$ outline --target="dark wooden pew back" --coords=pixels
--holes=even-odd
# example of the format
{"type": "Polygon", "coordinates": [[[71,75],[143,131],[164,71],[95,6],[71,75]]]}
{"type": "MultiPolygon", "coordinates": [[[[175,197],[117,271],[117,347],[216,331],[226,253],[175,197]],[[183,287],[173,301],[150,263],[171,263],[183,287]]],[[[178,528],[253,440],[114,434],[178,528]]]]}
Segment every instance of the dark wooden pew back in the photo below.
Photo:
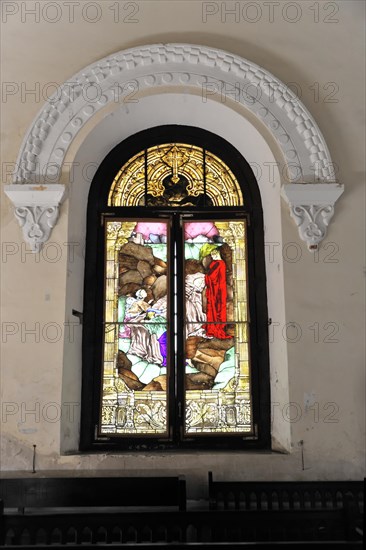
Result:
{"type": "Polygon", "coordinates": [[[248,510],[252,509],[263,510],[307,509],[312,510],[320,508],[337,509],[353,505],[359,515],[363,515],[364,497],[364,481],[290,481],[213,481],[213,474],[209,471],[209,501],[210,509],[237,509],[248,510]]]}
{"type": "MultiPolygon", "coordinates": [[[[360,541],[311,541],[299,542],[295,541],[261,542],[212,542],[192,542],[188,543],[184,542],[164,543],[139,543],[138,550],[165,550],[169,549],[180,550],[190,550],[198,548],[206,548],[210,550],[217,548],[221,550],[269,550],[274,547],[282,550],[286,548],[290,550],[297,548],[301,550],[361,550],[363,543],[360,541]]],[[[136,550],[136,543],[110,544],[99,543],[98,546],[91,544],[82,544],[82,550],[136,550]]],[[[56,544],[52,544],[52,550],[80,550],[80,545],[68,544],[67,546],[56,544]]],[[[11,546],[15,550],[20,547],[23,550],[36,550],[34,545],[11,546]]],[[[0,548],[10,548],[4,547],[0,546],[0,548]]]]}
{"type": "Polygon", "coordinates": [[[225,511],[147,512],[101,513],[55,514],[35,512],[27,515],[5,513],[2,518],[2,538],[0,543],[10,546],[17,545],[40,547],[44,545],[62,544],[66,545],[70,544],[79,545],[90,544],[169,543],[221,542],[225,548],[234,542],[281,541],[340,541],[350,540],[344,510],[292,511],[225,511]]]}
{"type": "Polygon", "coordinates": [[[186,486],[184,477],[107,477],[39,478],[34,477],[30,478],[6,478],[0,480],[0,497],[3,501],[5,509],[14,508],[22,509],[33,508],[92,507],[154,506],[175,506],[184,511],[186,507],[186,486]]]}

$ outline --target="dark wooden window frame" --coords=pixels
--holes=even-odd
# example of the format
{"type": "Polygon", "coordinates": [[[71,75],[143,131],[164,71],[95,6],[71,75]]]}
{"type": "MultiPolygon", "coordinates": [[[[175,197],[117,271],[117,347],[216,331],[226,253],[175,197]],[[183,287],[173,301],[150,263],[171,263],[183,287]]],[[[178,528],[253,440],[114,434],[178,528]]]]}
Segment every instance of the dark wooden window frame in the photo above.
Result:
{"type": "MultiPolygon", "coordinates": [[[[206,450],[270,449],[270,393],[269,370],[268,320],[264,246],[263,215],[258,184],[248,163],[236,149],[222,138],[210,132],[198,128],[178,125],[169,125],[148,129],[131,136],[116,146],[105,158],[93,178],[88,198],[84,292],[82,362],[82,389],[80,451],[160,451],[185,449],[206,450]],[[170,415],[173,420],[169,439],[153,436],[146,437],[136,436],[127,437],[98,435],[98,426],[100,410],[100,395],[102,379],[102,333],[100,329],[103,317],[104,259],[104,231],[102,217],[131,218],[171,217],[175,219],[180,215],[186,215],[193,219],[246,219],[248,228],[247,235],[249,291],[249,310],[251,322],[250,341],[253,420],[256,432],[249,437],[240,434],[182,437],[178,406],[182,402],[183,388],[183,373],[177,381],[178,395],[176,400],[170,399],[170,415]],[[203,147],[216,155],[229,166],[239,182],[244,198],[244,207],[167,208],[129,207],[107,207],[108,195],[112,182],[120,168],[135,154],[148,147],[173,142],[185,143],[203,147]]],[[[183,327],[179,327],[181,336],[179,354],[183,353],[183,327]]],[[[181,292],[181,308],[185,293],[181,292]]]]}

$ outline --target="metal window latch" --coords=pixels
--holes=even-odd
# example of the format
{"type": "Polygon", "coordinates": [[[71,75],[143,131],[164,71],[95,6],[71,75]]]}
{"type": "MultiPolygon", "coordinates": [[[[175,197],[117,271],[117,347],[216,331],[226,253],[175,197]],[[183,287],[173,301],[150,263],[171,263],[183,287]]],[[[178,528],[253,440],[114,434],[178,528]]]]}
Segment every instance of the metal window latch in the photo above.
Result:
{"type": "Polygon", "coordinates": [[[82,325],[83,323],[83,313],[76,310],[72,309],[72,315],[78,318],[79,320],[79,324],[82,325]]]}
{"type": "Polygon", "coordinates": [[[268,318],[268,325],[269,327],[272,323],[272,318],[268,318]]]}

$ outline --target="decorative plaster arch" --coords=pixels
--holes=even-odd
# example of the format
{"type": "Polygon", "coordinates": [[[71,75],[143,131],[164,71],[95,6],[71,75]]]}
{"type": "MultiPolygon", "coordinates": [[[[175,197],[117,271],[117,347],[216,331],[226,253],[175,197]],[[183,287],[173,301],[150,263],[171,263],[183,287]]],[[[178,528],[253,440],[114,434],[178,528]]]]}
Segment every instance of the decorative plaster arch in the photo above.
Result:
{"type": "Polygon", "coordinates": [[[343,191],[343,187],[335,182],[333,164],[323,136],[311,115],[292,91],[270,73],[257,65],[238,56],[214,48],[185,44],[156,44],[122,51],[91,64],[62,85],[46,103],[33,122],[25,137],[18,156],[13,185],[7,186],[5,191],[14,204],[16,217],[23,228],[23,235],[34,251],[39,251],[43,243],[47,241],[51,231],[57,220],[58,208],[65,190],[58,183],[67,151],[80,130],[87,122],[110,103],[122,100],[127,95],[140,97],[147,93],[165,93],[171,91],[200,94],[203,101],[235,102],[251,112],[259,124],[265,125],[279,146],[287,166],[286,184],[283,189],[293,217],[300,229],[300,235],[312,249],[325,237],[327,225],[334,212],[334,203],[343,191]],[[47,191],[49,200],[37,200],[38,191],[47,191]]]}

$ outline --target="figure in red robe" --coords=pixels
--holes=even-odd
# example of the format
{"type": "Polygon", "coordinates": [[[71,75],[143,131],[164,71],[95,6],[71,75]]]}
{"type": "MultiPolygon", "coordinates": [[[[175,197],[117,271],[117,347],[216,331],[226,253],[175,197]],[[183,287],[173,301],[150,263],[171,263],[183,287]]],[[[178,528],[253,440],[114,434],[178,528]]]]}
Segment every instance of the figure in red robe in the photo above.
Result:
{"type": "Polygon", "coordinates": [[[212,260],[209,266],[208,272],[205,276],[207,305],[207,323],[203,327],[208,337],[213,337],[221,339],[231,338],[224,330],[227,317],[226,310],[227,304],[226,263],[222,260],[218,249],[214,249],[211,253],[212,260]]]}

